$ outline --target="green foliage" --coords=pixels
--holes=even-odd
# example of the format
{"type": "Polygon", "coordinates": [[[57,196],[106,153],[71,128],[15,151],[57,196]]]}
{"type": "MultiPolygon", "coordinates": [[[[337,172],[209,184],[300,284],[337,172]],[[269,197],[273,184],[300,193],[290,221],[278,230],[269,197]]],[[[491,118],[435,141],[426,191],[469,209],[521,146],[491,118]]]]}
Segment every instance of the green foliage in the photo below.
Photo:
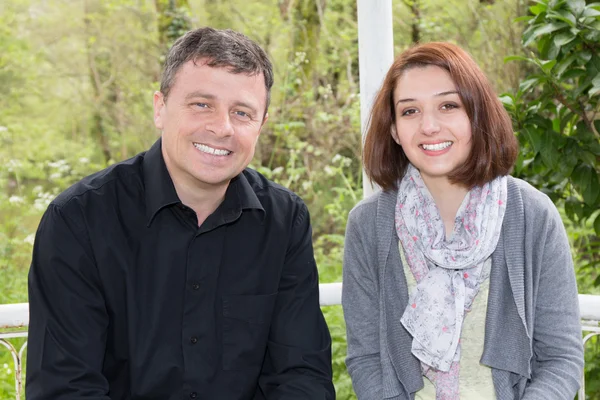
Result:
{"type": "MultiPolygon", "coordinates": [[[[591,218],[599,219],[597,212],[600,207],[600,25],[600,3],[587,4],[582,0],[571,1],[539,0],[530,9],[530,15],[518,18],[528,23],[522,37],[523,45],[533,48],[528,57],[519,56],[507,57],[507,61],[517,60],[527,62],[534,66],[534,71],[524,78],[515,94],[506,94],[502,98],[506,108],[513,118],[521,146],[521,152],[515,170],[516,175],[522,177],[543,190],[555,201],[564,200],[566,214],[571,220],[583,222],[591,218]]],[[[600,223],[598,221],[596,234],[600,236],[600,223]]]]}

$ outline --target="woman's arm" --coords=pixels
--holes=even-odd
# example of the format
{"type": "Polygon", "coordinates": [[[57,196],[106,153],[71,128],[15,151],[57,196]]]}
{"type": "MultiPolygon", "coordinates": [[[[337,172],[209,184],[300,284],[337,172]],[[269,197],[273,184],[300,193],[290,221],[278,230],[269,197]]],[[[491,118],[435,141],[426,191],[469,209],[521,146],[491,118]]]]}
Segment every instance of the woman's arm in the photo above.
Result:
{"type": "Polygon", "coordinates": [[[535,302],[533,336],[532,379],[525,392],[523,400],[563,399],[572,400],[580,385],[584,362],[577,289],[571,252],[567,236],[560,215],[549,198],[545,197],[547,203],[540,204],[540,208],[546,208],[546,212],[538,212],[542,217],[535,220],[544,228],[534,232],[535,236],[532,240],[534,247],[532,265],[541,265],[535,302]]]}
{"type": "Polygon", "coordinates": [[[374,220],[370,220],[368,226],[361,222],[359,217],[361,209],[350,212],[346,230],[343,271],[343,282],[342,303],[346,324],[348,351],[346,361],[348,371],[351,377],[354,389],[359,400],[382,400],[382,374],[380,358],[380,348],[379,333],[380,329],[379,306],[379,289],[376,263],[377,263],[374,228],[374,220]]]}

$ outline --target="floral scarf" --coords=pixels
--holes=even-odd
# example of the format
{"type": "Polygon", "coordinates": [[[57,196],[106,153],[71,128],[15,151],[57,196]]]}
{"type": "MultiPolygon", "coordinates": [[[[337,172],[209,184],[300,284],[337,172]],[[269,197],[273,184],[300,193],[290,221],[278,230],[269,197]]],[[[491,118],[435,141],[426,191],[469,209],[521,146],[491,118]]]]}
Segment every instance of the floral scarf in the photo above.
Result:
{"type": "Polygon", "coordinates": [[[434,200],[423,181],[419,171],[410,164],[399,186],[395,216],[396,231],[403,247],[408,265],[418,284],[410,295],[408,305],[400,321],[413,337],[412,352],[421,362],[424,374],[436,385],[437,399],[458,399],[458,387],[460,351],[459,343],[464,317],[469,310],[482,282],[489,276],[489,264],[484,272],[484,265],[491,262],[490,258],[499,240],[507,197],[507,177],[499,177],[481,187],[475,187],[467,193],[457,213],[452,237],[446,241],[444,224],[434,200]]]}

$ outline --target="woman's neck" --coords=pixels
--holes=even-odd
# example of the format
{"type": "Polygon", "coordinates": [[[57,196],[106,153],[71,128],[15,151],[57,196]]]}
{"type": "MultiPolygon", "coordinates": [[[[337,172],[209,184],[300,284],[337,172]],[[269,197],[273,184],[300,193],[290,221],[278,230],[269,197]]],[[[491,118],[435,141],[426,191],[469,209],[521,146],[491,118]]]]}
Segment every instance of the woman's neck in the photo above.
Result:
{"type": "Polygon", "coordinates": [[[451,183],[447,178],[427,178],[423,177],[424,182],[432,196],[438,208],[439,212],[444,224],[446,237],[448,239],[452,236],[456,215],[465,197],[469,191],[467,188],[461,185],[451,183]]]}

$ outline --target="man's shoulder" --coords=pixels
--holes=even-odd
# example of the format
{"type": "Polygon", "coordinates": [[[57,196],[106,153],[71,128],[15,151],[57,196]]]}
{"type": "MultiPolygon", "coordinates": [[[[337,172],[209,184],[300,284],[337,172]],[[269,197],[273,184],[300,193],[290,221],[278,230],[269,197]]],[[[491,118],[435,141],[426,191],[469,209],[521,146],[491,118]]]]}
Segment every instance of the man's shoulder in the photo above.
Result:
{"type": "Polygon", "coordinates": [[[257,171],[251,168],[246,168],[242,173],[252,188],[259,200],[270,200],[275,204],[304,205],[302,198],[297,194],[291,190],[281,185],[270,180],[257,171]]]}
{"type": "Polygon", "coordinates": [[[106,200],[105,196],[106,190],[112,190],[117,187],[121,186],[130,190],[137,186],[141,189],[143,185],[142,176],[142,163],[145,151],[131,158],[112,165],[104,169],[87,176],[75,183],[57,196],[51,204],[62,208],[74,200],[85,200],[85,202],[104,201],[106,200]]]}

